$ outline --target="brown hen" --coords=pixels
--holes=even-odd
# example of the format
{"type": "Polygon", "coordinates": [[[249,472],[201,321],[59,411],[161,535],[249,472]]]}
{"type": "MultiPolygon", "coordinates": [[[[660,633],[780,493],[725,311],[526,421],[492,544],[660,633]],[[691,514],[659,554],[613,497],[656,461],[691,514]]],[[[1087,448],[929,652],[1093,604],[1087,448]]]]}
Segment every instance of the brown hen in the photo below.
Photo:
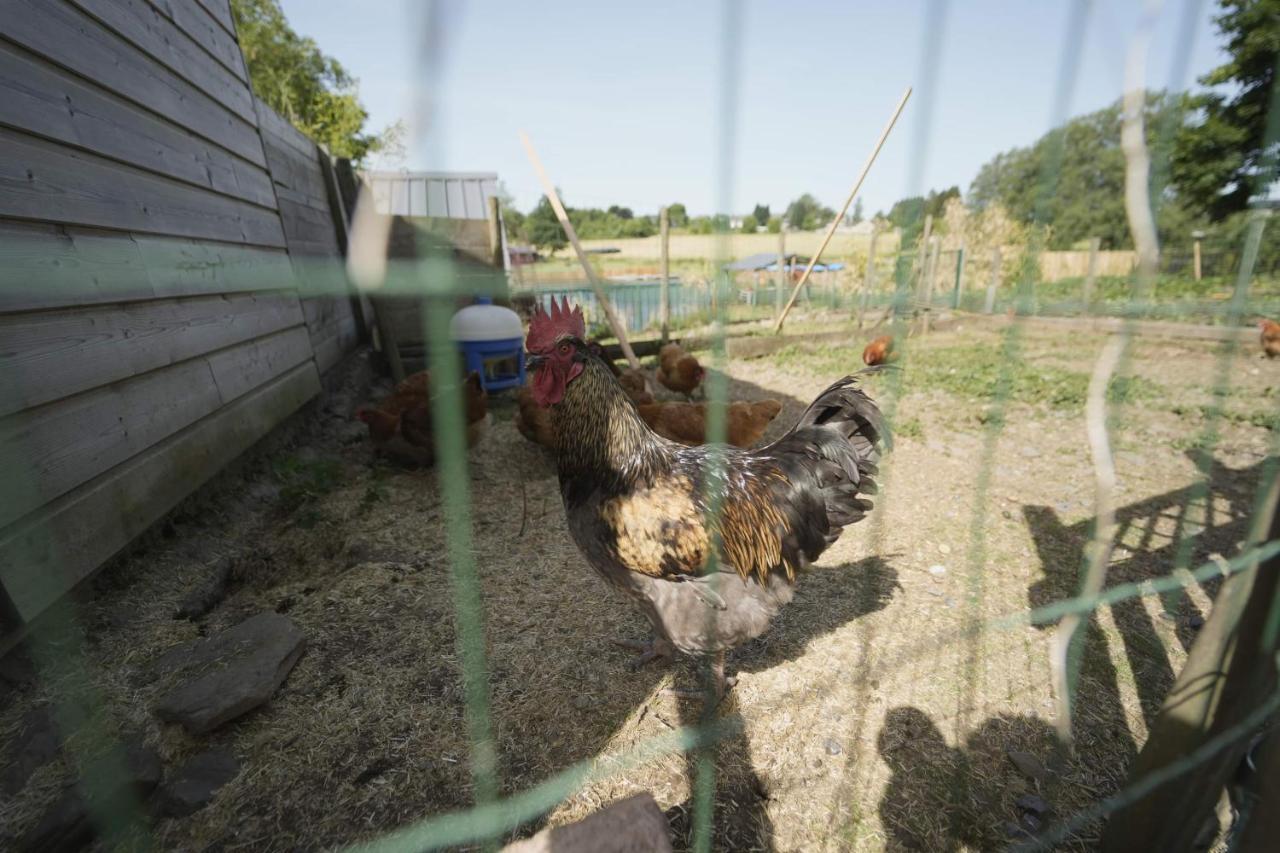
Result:
{"type": "MultiPolygon", "coordinates": [[[[670,401],[638,405],[637,409],[641,417],[654,432],[668,439],[692,446],[706,443],[706,404],[670,401]]],[[[755,402],[737,401],[729,403],[726,414],[726,440],[728,444],[744,449],[752,446],[761,438],[769,424],[781,410],[782,404],[776,400],[764,400],[755,402]]]]}
{"type": "Polygon", "coordinates": [[[687,354],[679,344],[670,343],[663,346],[659,353],[658,381],[668,389],[689,396],[699,387],[705,376],[705,371],[696,358],[687,354]]]}

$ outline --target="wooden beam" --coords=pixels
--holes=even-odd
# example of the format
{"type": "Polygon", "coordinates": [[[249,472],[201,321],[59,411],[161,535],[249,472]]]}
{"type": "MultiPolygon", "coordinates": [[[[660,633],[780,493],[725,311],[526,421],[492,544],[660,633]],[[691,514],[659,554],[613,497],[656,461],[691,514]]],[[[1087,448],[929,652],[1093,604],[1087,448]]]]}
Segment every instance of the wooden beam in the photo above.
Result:
{"type": "Polygon", "coordinates": [[[796,284],[786,305],[775,323],[774,334],[779,332],[802,287],[806,284],[814,268],[833,236],[836,229],[846,214],[883,145],[910,97],[912,90],[909,86],[905,91],[858,176],[841,209],[830,224],[822,241],[807,267],[800,280],[796,284]]]}
{"type": "Polygon", "coordinates": [[[534,169],[543,185],[544,190],[586,274],[587,278],[631,368],[640,371],[641,366],[629,344],[625,327],[618,317],[582,247],[575,230],[560,200],[555,187],[544,168],[527,134],[520,130],[519,136],[534,169]]]}

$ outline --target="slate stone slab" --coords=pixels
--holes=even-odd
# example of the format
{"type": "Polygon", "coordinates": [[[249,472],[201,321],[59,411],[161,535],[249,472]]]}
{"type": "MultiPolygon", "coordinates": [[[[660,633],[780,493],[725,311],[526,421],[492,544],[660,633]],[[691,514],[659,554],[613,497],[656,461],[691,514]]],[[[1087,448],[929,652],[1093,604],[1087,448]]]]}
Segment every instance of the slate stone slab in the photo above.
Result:
{"type": "Polygon", "coordinates": [[[155,711],[162,720],[180,723],[192,734],[207,733],[266,702],[288,675],[305,648],[305,636],[293,621],[277,613],[267,612],[252,617],[234,627],[204,641],[179,647],[164,655],[155,665],[159,671],[181,673],[181,682],[156,702],[155,711]]]}
{"type": "Polygon", "coordinates": [[[161,803],[165,814],[176,817],[189,815],[202,808],[212,800],[217,790],[235,778],[240,771],[239,762],[229,750],[215,749],[197,755],[176,771],[164,785],[161,792],[161,803]]]}

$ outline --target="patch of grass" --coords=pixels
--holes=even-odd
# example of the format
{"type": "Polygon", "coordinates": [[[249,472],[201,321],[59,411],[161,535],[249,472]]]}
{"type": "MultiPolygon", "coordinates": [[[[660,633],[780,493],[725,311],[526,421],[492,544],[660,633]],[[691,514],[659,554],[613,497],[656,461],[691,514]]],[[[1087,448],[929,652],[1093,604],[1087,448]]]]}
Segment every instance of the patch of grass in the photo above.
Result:
{"type": "Polygon", "coordinates": [[[924,434],[924,430],[922,422],[917,417],[907,417],[899,420],[892,425],[892,430],[895,437],[902,436],[917,439],[922,438],[924,434]]]}
{"type": "MultiPolygon", "coordinates": [[[[1007,401],[1030,404],[1042,404],[1054,409],[1078,409],[1084,405],[1089,381],[1088,374],[1022,359],[1013,364],[1006,377],[999,348],[987,345],[963,345],[936,349],[914,348],[904,366],[903,387],[906,392],[936,390],[976,402],[995,401],[1001,396],[1002,382],[1007,381],[1007,401]]],[[[824,375],[838,375],[857,368],[856,353],[846,348],[815,348],[790,346],[774,355],[780,367],[805,370],[824,375]]],[[[1109,389],[1109,400],[1115,404],[1158,398],[1165,391],[1160,385],[1143,377],[1121,376],[1113,380],[1109,389]]],[[[882,381],[878,376],[869,381],[882,381]]]]}
{"type": "Polygon", "coordinates": [[[341,482],[342,466],[338,460],[323,458],[304,458],[292,455],[272,461],[273,474],[281,485],[280,504],[286,513],[292,513],[314,502],[335,489],[341,482]]]}

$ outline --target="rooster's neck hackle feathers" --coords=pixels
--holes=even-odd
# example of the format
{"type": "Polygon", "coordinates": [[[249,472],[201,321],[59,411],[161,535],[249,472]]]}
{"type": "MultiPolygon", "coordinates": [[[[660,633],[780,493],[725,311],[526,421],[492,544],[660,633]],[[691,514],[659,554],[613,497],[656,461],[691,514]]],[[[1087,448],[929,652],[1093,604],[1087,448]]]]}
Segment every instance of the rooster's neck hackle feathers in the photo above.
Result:
{"type": "Polygon", "coordinates": [[[557,454],[562,481],[594,482],[615,491],[636,482],[648,481],[669,467],[669,459],[664,447],[667,443],[652,432],[641,418],[626,393],[599,358],[587,358],[584,371],[568,385],[563,400],[551,408],[558,443],[557,454]]]}

